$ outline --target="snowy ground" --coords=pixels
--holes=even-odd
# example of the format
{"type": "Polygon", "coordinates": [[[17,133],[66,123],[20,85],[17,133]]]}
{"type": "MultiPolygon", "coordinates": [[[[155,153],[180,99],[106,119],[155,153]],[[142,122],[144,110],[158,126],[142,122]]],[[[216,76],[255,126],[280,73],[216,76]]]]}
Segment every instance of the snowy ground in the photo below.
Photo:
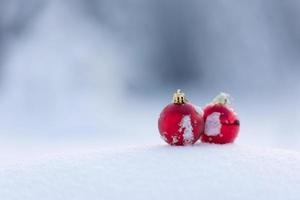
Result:
{"type": "Polygon", "coordinates": [[[298,199],[300,194],[300,153],[276,149],[258,148],[234,144],[221,146],[200,144],[188,147],[173,147],[165,145],[151,144],[141,144],[139,145],[117,145],[109,147],[99,147],[93,150],[81,151],[48,155],[49,156],[37,159],[33,162],[23,162],[16,164],[4,165],[0,166],[0,193],[1,199],[112,199],[298,199]]]}

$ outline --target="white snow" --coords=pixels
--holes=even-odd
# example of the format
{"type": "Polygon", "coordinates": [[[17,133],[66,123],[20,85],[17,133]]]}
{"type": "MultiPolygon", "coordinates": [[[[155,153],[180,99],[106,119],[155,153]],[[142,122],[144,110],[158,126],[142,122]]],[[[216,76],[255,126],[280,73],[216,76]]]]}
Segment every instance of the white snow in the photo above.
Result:
{"type": "Polygon", "coordinates": [[[183,129],[183,135],[184,143],[187,144],[191,144],[194,138],[193,135],[193,128],[191,123],[191,119],[190,115],[184,115],[182,119],[179,125],[180,125],[179,133],[180,131],[181,133],[183,129]]]}
{"type": "Polygon", "coordinates": [[[194,106],[196,110],[196,112],[202,116],[203,116],[203,109],[199,106],[194,106]]]}
{"type": "Polygon", "coordinates": [[[216,145],[198,144],[193,146],[179,147],[164,145],[146,145],[142,144],[138,146],[119,146],[115,145],[108,148],[99,148],[89,152],[75,152],[71,155],[60,154],[29,162],[0,167],[0,197],[4,200],[19,200],[29,199],[33,200],[80,199],[101,199],[110,200],[129,199],[133,200],[138,199],[152,200],[159,199],[187,199],[191,200],[208,199],[254,199],[258,200],[265,199],[297,199],[300,194],[300,153],[276,149],[262,149],[237,145],[216,145]]]}
{"type": "Polygon", "coordinates": [[[221,127],[220,118],[220,113],[218,112],[214,112],[208,116],[205,123],[205,134],[209,136],[215,136],[220,134],[221,127]]]}

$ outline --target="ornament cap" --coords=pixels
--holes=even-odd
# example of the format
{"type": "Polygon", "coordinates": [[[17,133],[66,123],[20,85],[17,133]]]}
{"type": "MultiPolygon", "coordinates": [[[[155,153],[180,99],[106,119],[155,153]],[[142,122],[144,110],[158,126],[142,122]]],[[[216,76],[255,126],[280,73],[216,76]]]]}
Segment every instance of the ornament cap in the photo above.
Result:
{"type": "Polygon", "coordinates": [[[176,92],[175,94],[174,92],[173,99],[173,103],[176,104],[183,104],[187,102],[187,98],[186,100],[185,95],[179,88],[176,92]]]}
{"type": "Polygon", "coordinates": [[[221,92],[220,94],[213,99],[212,103],[221,104],[222,104],[226,105],[231,104],[230,95],[226,93],[221,92]]]}

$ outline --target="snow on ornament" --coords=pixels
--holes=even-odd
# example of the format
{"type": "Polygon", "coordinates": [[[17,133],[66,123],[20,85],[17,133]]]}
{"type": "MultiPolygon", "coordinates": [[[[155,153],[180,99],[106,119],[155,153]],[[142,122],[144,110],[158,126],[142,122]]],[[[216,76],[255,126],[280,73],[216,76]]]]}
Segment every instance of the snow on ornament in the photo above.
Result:
{"type": "Polygon", "coordinates": [[[225,93],[220,93],[213,101],[204,108],[204,115],[203,115],[205,123],[204,133],[201,138],[202,142],[205,142],[221,144],[232,143],[238,135],[240,123],[237,117],[237,115],[233,110],[231,106],[230,107],[229,95],[225,93]]]}
{"type": "Polygon", "coordinates": [[[162,111],[159,118],[158,122],[158,126],[161,137],[164,141],[171,145],[188,145],[193,144],[199,139],[203,132],[204,126],[204,122],[202,112],[192,104],[187,101],[184,94],[181,90],[177,90],[177,91],[173,96],[173,102],[165,107],[162,111]]]}

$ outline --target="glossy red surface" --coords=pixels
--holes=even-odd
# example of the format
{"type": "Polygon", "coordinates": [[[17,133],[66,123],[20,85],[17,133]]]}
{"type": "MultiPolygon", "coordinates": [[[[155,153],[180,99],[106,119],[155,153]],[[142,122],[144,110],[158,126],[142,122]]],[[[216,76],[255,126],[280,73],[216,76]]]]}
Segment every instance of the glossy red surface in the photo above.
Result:
{"type": "Polygon", "coordinates": [[[204,134],[202,135],[201,140],[203,142],[215,143],[220,144],[233,143],[236,138],[238,134],[240,126],[240,123],[235,112],[229,107],[225,105],[221,104],[210,104],[204,108],[204,115],[203,115],[205,123],[207,118],[211,113],[218,112],[220,113],[220,120],[219,118],[221,125],[220,134],[219,134],[215,136],[209,136],[206,132],[206,130],[204,130],[204,134]]]}
{"type": "Polygon", "coordinates": [[[158,126],[160,134],[164,141],[171,145],[183,145],[194,144],[200,137],[203,132],[204,126],[204,121],[201,113],[198,113],[193,105],[189,103],[179,104],[175,104],[171,103],[164,108],[160,115],[158,122],[158,126]],[[192,140],[186,140],[184,135],[186,128],[181,127],[182,121],[185,116],[189,116],[190,120],[190,123],[192,127],[192,140]]]}

